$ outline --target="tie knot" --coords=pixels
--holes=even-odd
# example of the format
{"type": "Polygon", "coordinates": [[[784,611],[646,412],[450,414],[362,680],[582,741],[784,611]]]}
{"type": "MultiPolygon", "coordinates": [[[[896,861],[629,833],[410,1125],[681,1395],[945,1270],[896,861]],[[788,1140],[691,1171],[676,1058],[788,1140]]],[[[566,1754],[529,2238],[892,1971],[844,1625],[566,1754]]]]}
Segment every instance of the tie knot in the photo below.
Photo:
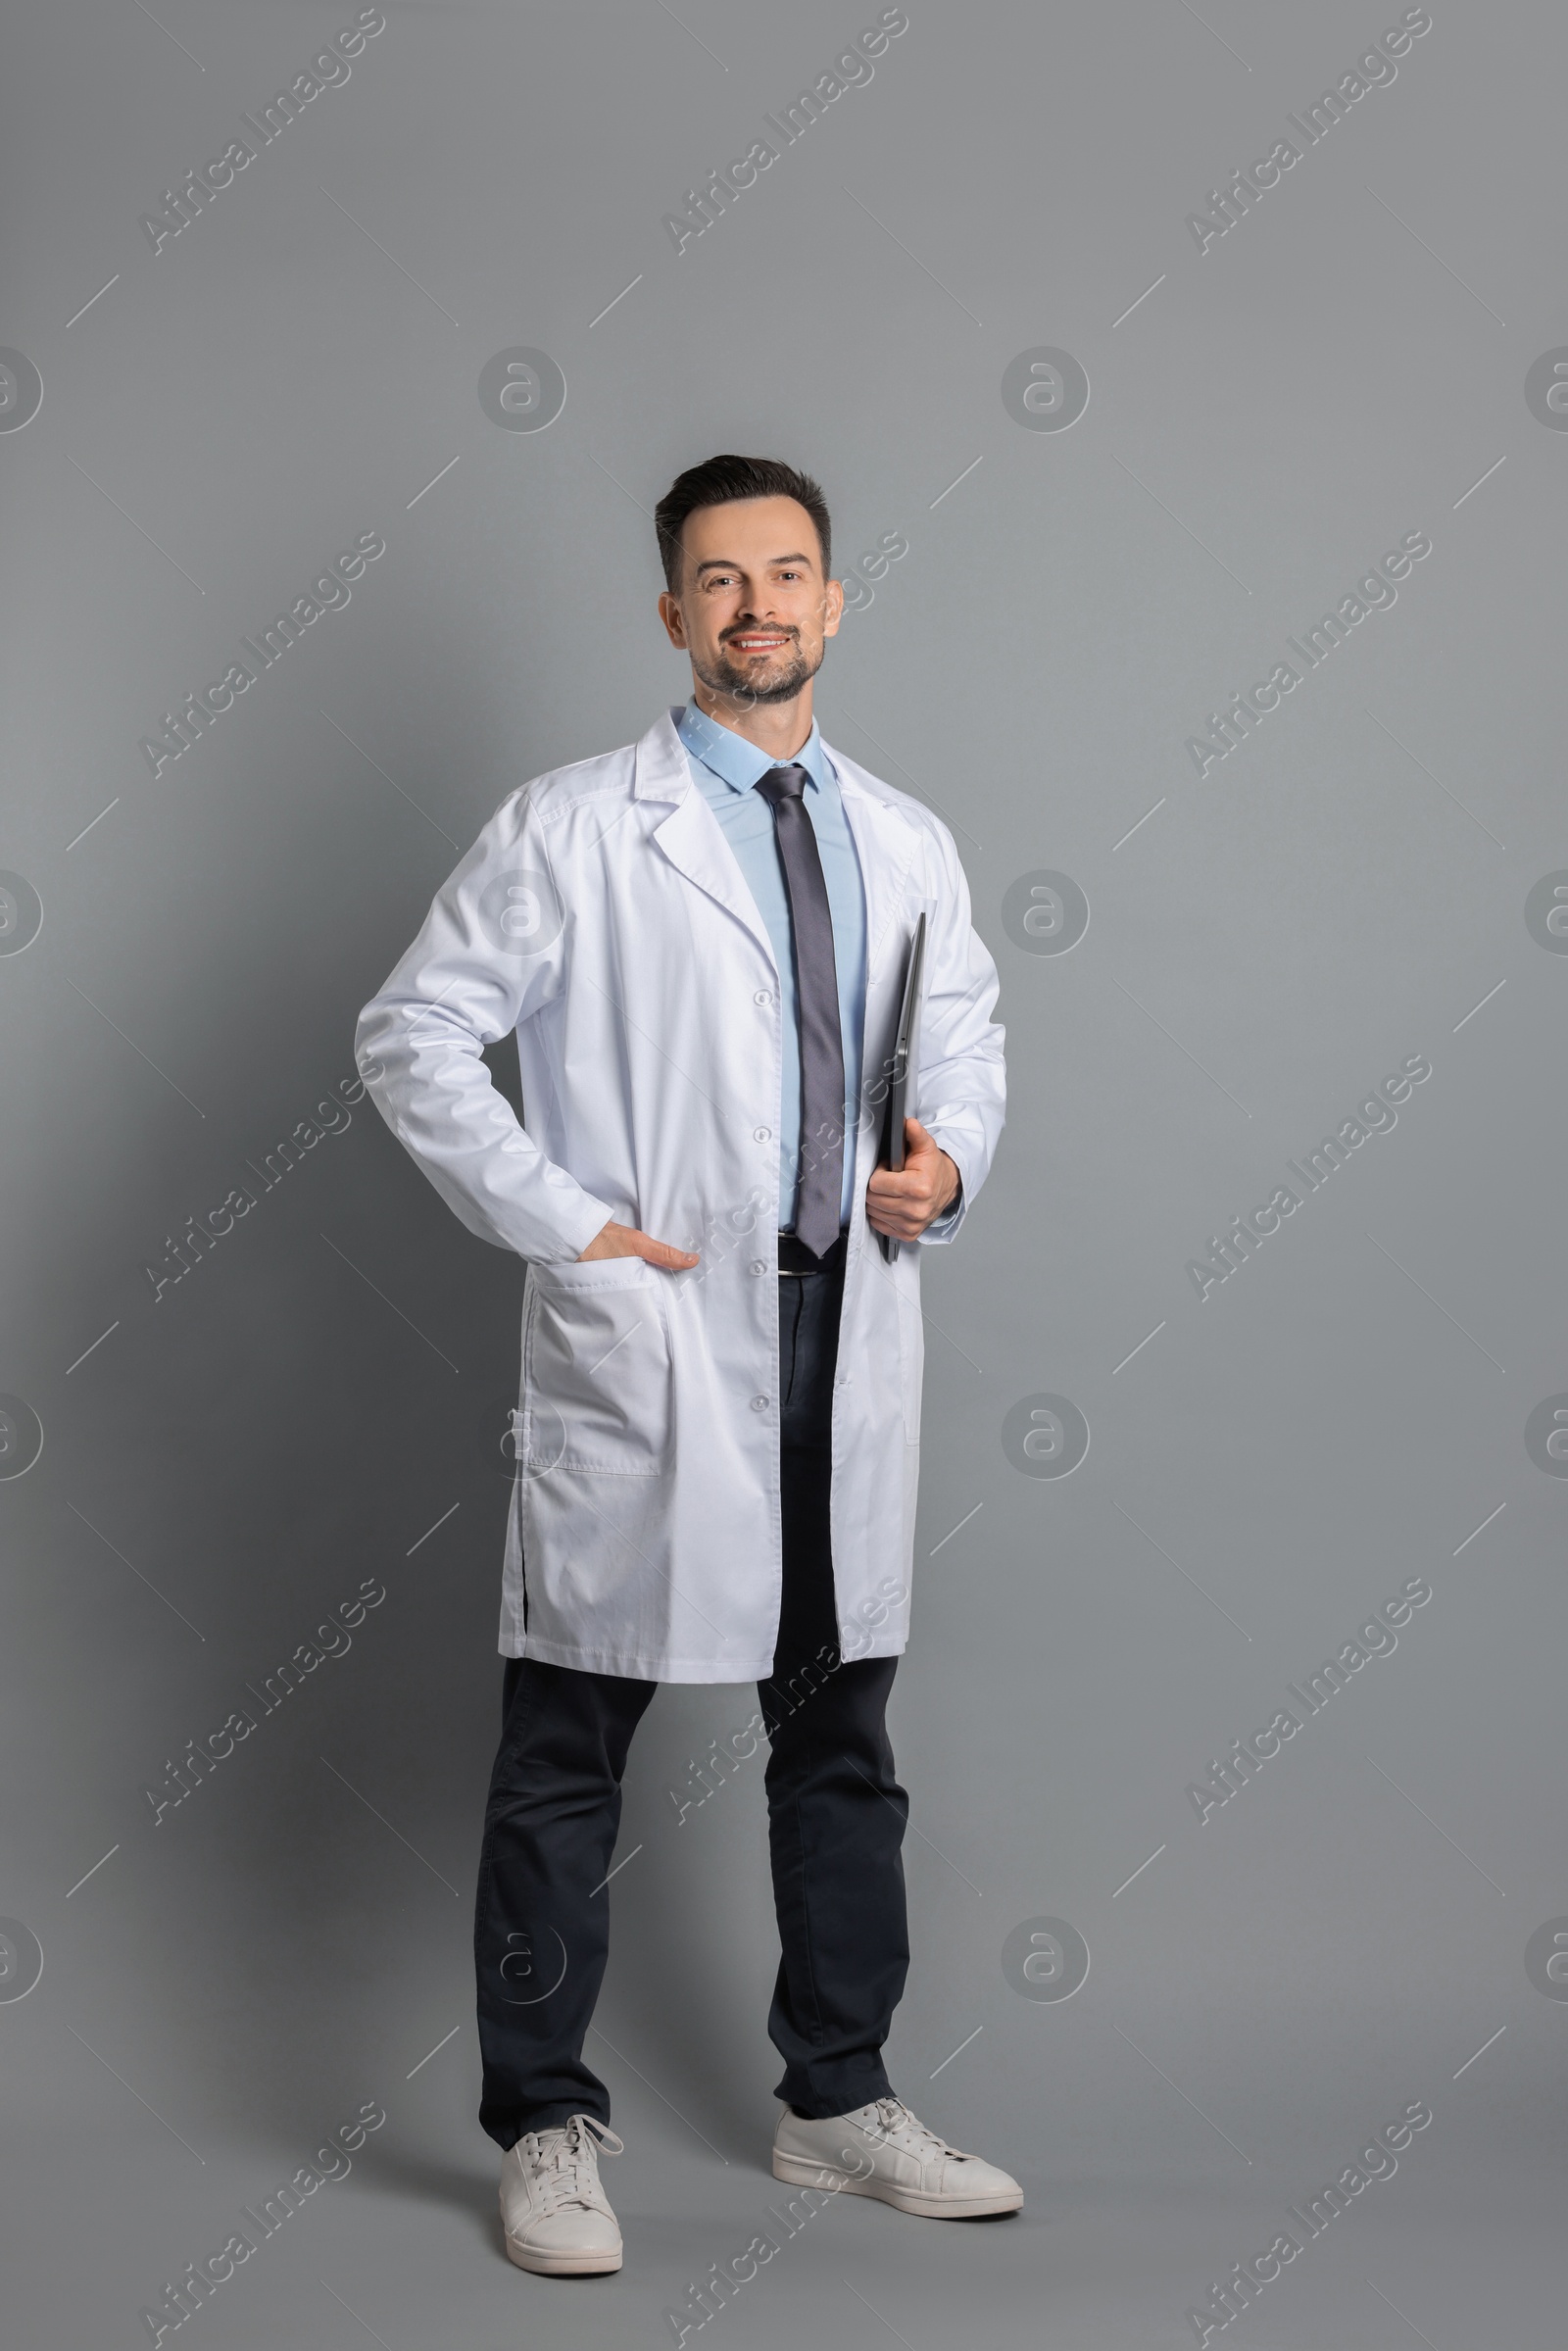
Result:
{"type": "Polygon", "coordinates": [[[776,809],[780,803],[786,800],[800,800],[808,779],[806,769],[801,764],[791,763],[773,767],[759,782],[756,788],[772,803],[776,809]]]}

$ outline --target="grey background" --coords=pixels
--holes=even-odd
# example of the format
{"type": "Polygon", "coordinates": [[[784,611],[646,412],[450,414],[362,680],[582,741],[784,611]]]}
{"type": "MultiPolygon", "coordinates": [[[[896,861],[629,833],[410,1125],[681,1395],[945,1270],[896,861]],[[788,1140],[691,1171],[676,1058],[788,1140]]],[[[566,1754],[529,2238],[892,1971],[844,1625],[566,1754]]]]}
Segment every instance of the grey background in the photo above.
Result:
{"type": "Polygon", "coordinates": [[[629,2248],[621,2277],[579,2287],[517,2276],[501,2259],[471,2022],[469,1897],[501,1687],[495,1626],[522,1269],[463,1231],[365,1105],[156,1306],[142,1266],[352,1071],[352,1024],[480,823],[516,780],[633,738],[686,684],[657,626],[650,507],[677,469],[719,447],[786,455],[825,482],[841,567],[895,530],[909,544],[831,649],[818,699],[826,737],[949,817],[1002,975],[1011,1100],[998,1165],[957,1248],[927,1256],[928,1359],[914,1633],[894,1699],[916,1959],[888,2055],[916,2110],[1024,2180],[1019,2221],[943,2230],[848,2198],[821,2215],[695,2341],[1191,2343],[1186,2310],[1412,2100],[1435,2121],[1226,2334],[1261,2347],[1558,2339],[1564,2006],[1526,1978],[1526,1941],[1568,1907],[1557,1781],[1564,1487],[1526,1456],[1527,1416],[1568,1385],[1562,1331],[1563,960],[1526,931],[1526,894],[1568,860],[1559,764],[1565,441],[1526,408],[1526,369],[1561,342],[1560,14],[1435,0],[1433,30],[1234,230],[1201,254],[1183,220],[1399,16],[1370,8],[909,6],[909,30],[714,226],[677,257],[660,217],[818,73],[874,10],[400,5],[352,70],[156,257],[137,216],[299,72],[354,8],[74,1],[13,22],[0,170],[9,226],[1,338],[42,372],[42,410],[0,444],[6,533],[5,864],[40,895],[43,930],[1,967],[9,1250],[1,1382],[42,1419],[42,1457],[1,1492],[8,1818],[0,1907],[42,1944],[36,1988],[0,2006],[13,2340],[38,2346],[145,2342],[139,2313],[369,2098],[388,2123],[180,2331],[214,2345],[668,2343],[664,2310],[763,2227],[776,2060],[762,2030],[774,1958],[759,1761],[677,1827],[668,1788],[756,1704],[749,1687],[662,1692],[633,1752],[597,2057],[630,2151],[605,2170],[629,2248]],[[388,548],[336,612],[155,781],[136,741],[365,530],[388,548]],[[1199,780],[1183,740],[1411,530],[1434,552],[1241,749],[1199,780]],[[1408,1054],[1434,1074],[1255,1258],[1200,1303],[1183,1266],[1408,1054]],[[1249,1788],[1200,1827],[1185,1788],[1411,1576],[1434,1599],[1249,1788]],[[388,1597],[311,1682],[156,1828],[143,1791],[368,1576],[388,1597]],[[479,369],[514,344],[552,355],[568,395],[548,432],[502,432],[479,408],[479,369]],[[1022,430],[1001,399],[1007,364],[1040,345],[1073,354],[1092,393],[1070,432],[1022,430]],[[1002,1971],[1008,1935],[1049,1916],[1087,1939],[1090,1977],[1064,2003],[1021,1998],[1002,1971]],[[1023,953],[1001,921],[1008,887],[1042,870],[1074,880],[1092,918],[1070,955],[1023,953]],[[1015,1403],[1067,1397],[1092,1437],[1070,1479],[1020,1476],[1001,1445],[1015,1403]]]}

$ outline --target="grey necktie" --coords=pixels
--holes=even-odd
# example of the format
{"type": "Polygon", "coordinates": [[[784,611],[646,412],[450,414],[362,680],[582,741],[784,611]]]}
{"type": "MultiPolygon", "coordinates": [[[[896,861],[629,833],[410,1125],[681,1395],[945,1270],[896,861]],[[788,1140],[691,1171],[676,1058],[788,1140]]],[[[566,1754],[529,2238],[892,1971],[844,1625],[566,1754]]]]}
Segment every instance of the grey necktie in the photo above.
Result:
{"type": "Polygon", "coordinates": [[[841,1227],[845,1095],[843,1049],[831,912],[815,834],[803,797],[808,775],[803,765],[791,764],[773,767],[755,787],[773,807],[777,841],[789,899],[795,957],[802,1080],[801,1157],[794,1232],[820,1258],[838,1238],[841,1227]]]}

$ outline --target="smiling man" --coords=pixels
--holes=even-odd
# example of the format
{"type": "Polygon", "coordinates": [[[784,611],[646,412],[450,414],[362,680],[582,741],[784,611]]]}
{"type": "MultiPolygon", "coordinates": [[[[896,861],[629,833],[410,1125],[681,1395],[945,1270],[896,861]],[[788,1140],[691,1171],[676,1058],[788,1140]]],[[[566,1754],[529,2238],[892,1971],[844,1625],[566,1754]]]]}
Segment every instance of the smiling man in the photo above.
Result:
{"type": "Polygon", "coordinates": [[[1008,2174],[951,2146],[894,2094],[881,2056],[909,1962],[901,1847],[907,1812],[883,1718],[909,1619],[922,1370],[920,1249],[955,1239],[990,1169],[1005,1108],[996,966],[976,932],[952,833],[928,809],[822,742],[811,686],[844,611],[821,489],[780,462],[720,455],[681,474],[657,509],[667,640],[690,663],[692,691],[634,746],[534,778],[505,801],[436,899],[419,936],[361,1018],[356,1052],[381,1113],[468,1230],[527,1260],[516,1457],[502,1611],[503,1729],[486,1814],[475,1919],[483,2127],[505,2151],[500,2194],[509,2258],[529,2272],[583,2276],[621,2267],[621,2234],[598,2175],[600,2149],[618,2152],[607,2091],[581,2054],[608,1958],[609,1886],[630,1739],[659,1682],[756,1682],[770,1748],[765,1787],[781,1958],[767,2027],[784,2064],[771,2168],[776,2179],[873,2196],[906,2213],[949,2220],[1016,2211],[1022,2192],[1008,2174]],[[886,1079],[911,933],[927,916],[926,981],[903,1170],[877,1165],[886,1079]],[[526,1118],[520,1124],[491,1083],[481,1051],[511,1030],[517,1039],[526,1118]],[[875,1235],[913,1245],[885,1262],[875,1235]]]}

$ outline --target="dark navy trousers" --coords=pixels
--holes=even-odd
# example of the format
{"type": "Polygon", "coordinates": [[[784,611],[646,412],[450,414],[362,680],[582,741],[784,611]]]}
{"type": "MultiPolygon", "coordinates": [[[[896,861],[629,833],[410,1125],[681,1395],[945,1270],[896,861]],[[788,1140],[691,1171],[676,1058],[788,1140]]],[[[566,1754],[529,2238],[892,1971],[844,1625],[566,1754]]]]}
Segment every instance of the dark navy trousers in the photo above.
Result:
{"type": "MultiPolygon", "coordinates": [[[[765,1773],[771,1863],[781,1956],[767,2026],[785,2068],[776,2094],[805,2116],[829,2119],[890,2093],[881,2054],[909,1964],[901,1845],[907,1814],[884,1722],[897,1659],[842,1659],[839,1648],[830,1537],[831,1411],[846,1250],[843,1237],[816,1271],[779,1275],[783,1592],[773,1673],[758,1690],[771,1747],[765,1773]]],[[[514,1658],[505,1662],[502,1734],[487,1803],[475,1915],[475,1961],[483,2082],[479,2122],[503,2148],[578,2111],[609,2123],[610,2095],[581,2054],[608,1960],[610,1874],[621,1810],[621,1781],[632,1737],[658,1684],[514,1658]]]]}

